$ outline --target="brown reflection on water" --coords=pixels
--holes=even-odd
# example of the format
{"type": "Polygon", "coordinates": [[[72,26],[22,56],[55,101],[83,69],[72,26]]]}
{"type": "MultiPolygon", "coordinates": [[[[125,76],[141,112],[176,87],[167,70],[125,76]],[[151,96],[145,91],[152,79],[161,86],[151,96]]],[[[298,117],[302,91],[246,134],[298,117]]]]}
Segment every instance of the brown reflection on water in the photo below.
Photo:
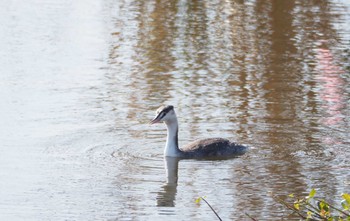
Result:
{"type": "MultiPolygon", "coordinates": [[[[165,102],[174,104],[182,114],[180,121],[181,127],[186,133],[184,137],[189,140],[211,132],[226,136],[232,136],[239,141],[253,145],[257,148],[247,160],[250,164],[242,167],[242,180],[235,188],[227,191],[237,196],[239,205],[249,205],[256,213],[264,203],[268,212],[274,211],[273,202],[266,202],[266,192],[286,194],[293,192],[303,192],[315,185],[328,188],[330,192],[335,192],[336,186],[330,182],[336,177],[330,170],[313,174],[309,166],[297,156],[301,153],[313,158],[325,157],[329,144],[343,144],[349,138],[346,133],[349,122],[348,103],[349,97],[348,88],[349,82],[340,76],[345,73],[339,64],[339,59],[334,55],[343,39],[334,25],[341,19],[340,15],[332,12],[340,6],[330,1],[219,1],[147,1],[135,2],[129,7],[130,13],[116,18],[115,42],[111,49],[109,80],[111,85],[119,89],[113,89],[111,96],[122,96],[118,104],[129,110],[127,118],[137,123],[152,115],[157,106],[165,102]],[[336,138],[324,135],[334,133],[333,127],[340,131],[336,138]],[[321,184],[316,182],[328,178],[321,184]],[[250,196],[262,192],[254,198],[250,196]]],[[[327,166],[327,160],[316,166],[327,166]]],[[[139,139],[143,135],[136,133],[135,137],[139,139]]]]}

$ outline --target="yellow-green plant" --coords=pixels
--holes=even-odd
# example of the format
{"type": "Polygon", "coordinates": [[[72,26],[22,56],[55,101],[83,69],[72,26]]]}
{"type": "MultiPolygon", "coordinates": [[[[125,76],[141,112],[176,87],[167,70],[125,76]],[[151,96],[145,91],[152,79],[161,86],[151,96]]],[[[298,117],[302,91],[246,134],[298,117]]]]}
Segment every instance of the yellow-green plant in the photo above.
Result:
{"type": "MultiPolygon", "coordinates": [[[[316,189],[312,189],[308,195],[304,197],[297,197],[293,194],[288,195],[289,200],[282,200],[280,197],[272,196],[275,200],[294,213],[292,214],[296,214],[302,219],[308,221],[350,221],[350,194],[344,193],[341,195],[342,199],[341,204],[342,208],[338,208],[322,199],[315,197],[316,193],[316,189]],[[291,201],[292,202],[286,202],[291,201]]],[[[204,197],[200,197],[195,200],[198,205],[203,200],[209,207],[220,221],[222,220],[218,214],[204,197]]],[[[246,214],[252,221],[258,221],[247,213],[246,214]]]]}
{"type": "Polygon", "coordinates": [[[315,197],[316,193],[316,189],[312,189],[307,197],[297,197],[293,194],[290,194],[289,197],[293,201],[291,203],[274,196],[274,199],[296,214],[301,218],[305,220],[312,221],[350,221],[350,194],[344,193],[341,195],[342,199],[341,204],[342,208],[338,208],[325,201],[324,199],[320,199],[315,197]]]}

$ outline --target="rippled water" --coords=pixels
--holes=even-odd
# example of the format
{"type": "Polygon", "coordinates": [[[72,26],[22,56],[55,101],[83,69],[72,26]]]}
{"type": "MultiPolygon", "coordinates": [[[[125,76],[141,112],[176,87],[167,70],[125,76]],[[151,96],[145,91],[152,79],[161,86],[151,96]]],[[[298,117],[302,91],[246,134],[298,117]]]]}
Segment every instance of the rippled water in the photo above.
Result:
{"type": "Polygon", "coordinates": [[[67,1],[27,1],[0,2],[0,98],[1,102],[0,115],[0,220],[216,220],[215,216],[205,204],[197,205],[195,199],[204,195],[224,220],[245,220],[247,213],[259,220],[274,220],[289,215],[271,198],[271,193],[282,196],[292,193],[305,193],[316,187],[319,195],[331,200],[350,189],[349,155],[350,135],[350,83],[350,4],[346,1],[184,1],[67,1]],[[155,110],[163,103],[175,105],[180,125],[180,145],[197,138],[214,137],[225,137],[253,147],[250,152],[239,158],[214,161],[163,159],[166,131],[163,125],[147,125],[155,110]]]}

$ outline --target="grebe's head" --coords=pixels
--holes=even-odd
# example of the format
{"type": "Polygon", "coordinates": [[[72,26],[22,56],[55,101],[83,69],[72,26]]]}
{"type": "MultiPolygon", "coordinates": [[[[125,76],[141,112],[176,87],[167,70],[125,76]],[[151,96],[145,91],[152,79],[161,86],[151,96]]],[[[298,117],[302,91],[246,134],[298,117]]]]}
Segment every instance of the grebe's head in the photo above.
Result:
{"type": "Polygon", "coordinates": [[[166,122],[164,123],[170,122],[177,119],[176,116],[174,109],[175,108],[171,105],[167,105],[169,106],[161,106],[161,107],[157,109],[155,118],[151,121],[150,120],[150,124],[154,124],[157,123],[166,122]]]}

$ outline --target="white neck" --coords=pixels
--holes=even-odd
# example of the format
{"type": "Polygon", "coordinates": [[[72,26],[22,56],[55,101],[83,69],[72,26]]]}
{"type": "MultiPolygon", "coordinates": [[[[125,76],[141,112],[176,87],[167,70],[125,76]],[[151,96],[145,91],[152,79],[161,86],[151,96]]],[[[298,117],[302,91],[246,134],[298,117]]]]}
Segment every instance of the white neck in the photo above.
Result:
{"type": "Polygon", "coordinates": [[[167,127],[167,138],[166,145],[164,151],[164,155],[170,157],[179,157],[181,154],[181,152],[178,146],[178,122],[176,118],[170,121],[166,121],[165,123],[167,127]]]}

